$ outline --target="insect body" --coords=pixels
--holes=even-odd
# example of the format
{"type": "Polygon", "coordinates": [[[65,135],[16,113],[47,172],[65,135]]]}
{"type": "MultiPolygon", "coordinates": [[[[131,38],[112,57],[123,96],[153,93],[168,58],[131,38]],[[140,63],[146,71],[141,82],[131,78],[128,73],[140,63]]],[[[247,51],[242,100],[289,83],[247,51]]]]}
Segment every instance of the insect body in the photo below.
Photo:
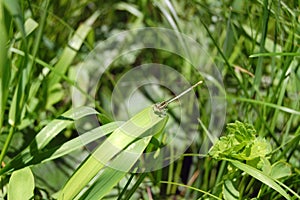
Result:
{"type": "Polygon", "coordinates": [[[200,81],[198,82],[189,88],[178,95],[168,100],[158,103],[157,103],[153,105],[153,109],[154,113],[160,116],[165,116],[167,111],[167,106],[172,102],[178,99],[182,96],[190,91],[194,88],[204,82],[202,81],[200,81]]]}

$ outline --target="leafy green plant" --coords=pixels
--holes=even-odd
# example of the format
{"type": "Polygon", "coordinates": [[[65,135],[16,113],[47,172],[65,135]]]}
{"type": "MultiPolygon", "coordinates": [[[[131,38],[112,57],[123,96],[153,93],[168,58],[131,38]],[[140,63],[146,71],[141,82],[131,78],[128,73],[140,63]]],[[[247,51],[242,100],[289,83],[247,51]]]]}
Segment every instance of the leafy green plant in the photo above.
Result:
{"type": "MultiPolygon", "coordinates": [[[[249,124],[237,121],[234,123],[227,124],[227,134],[219,139],[210,150],[209,155],[216,159],[229,161],[234,166],[250,175],[269,186],[277,191],[287,199],[291,199],[291,198],[280,185],[283,185],[283,183],[278,184],[278,179],[291,175],[291,170],[286,162],[277,162],[271,165],[269,161],[271,152],[272,152],[271,144],[264,139],[256,136],[256,132],[253,126],[249,124]],[[246,160],[246,164],[242,163],[246,160]]],[[[223,195],[225,199],[240,199],[240,193],[235,189],[231,180],[225,180],[223,187],[223,195]]],[[[299,197],[299,196],[289,189],[294,194],[299,197]]]]}
{"type": "Polygon", "coordinates": [[[227,126],[227,131],[226,136],[222,136],[213,146],[209,153],[213,158],[218,159],[227,158],[250,162],[258,158],[257,162],[263,161],[260,159],[267,159],[268,154],[272,152],[271,144],[261,137],[257,137],[257,134],[253,126],[249,124],[237,121],[234,123],[229,123],[227,126]]]}

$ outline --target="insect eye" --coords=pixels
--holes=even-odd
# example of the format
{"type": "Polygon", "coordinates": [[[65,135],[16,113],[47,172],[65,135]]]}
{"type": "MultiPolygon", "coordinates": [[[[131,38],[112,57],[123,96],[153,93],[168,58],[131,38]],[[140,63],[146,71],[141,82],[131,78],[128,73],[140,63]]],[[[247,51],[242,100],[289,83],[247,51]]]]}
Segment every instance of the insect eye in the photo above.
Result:
{"type": "Polygon", "coordinates": [[[167,116],[166,115],[167,109],[163,106],[161,106],[161,103],[158,103],[153,105],[153,110],[155,114],[161,117],[167,116]]]}

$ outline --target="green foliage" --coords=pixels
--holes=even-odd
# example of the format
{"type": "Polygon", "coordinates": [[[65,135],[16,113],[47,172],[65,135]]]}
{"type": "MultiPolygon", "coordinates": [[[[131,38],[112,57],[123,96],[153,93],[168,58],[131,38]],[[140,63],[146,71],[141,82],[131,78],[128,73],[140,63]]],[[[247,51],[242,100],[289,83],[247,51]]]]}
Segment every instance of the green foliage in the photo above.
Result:
{"type": "Polygon", "coordinates": [[[34,177],[30,169],[31,168],[23,168],[23,169],[13,172],[9,182],[8,191],[8,200],[14,200],[27,199],[31,199],[34,195],[33,191],[34,191],[35,186],[34,181],[34,177]]]}
{"type": "MultiPolygon", "coordinates": [[[[70,197],[76,196],[80,199],[172,199],[298,199],[300,192],[300,142],[300,70],[299,66],[300,46],[299,0],[229,1],[181,1],[177,0],[109,1],[81,0],[46,1],[0,0],[0,176],[0,199],[58,199],[64,193],[70,197]],[[125,73],[140,65],[147,63],[158,63],[170,66],[184,76],[192,84],[202,79],[187,60],[176,55],[160,50],[146,49],[129,53],[116,59],[104,73],[96,92],[95,110],[84,107],[72,109],[71,93],[75,87],[80,97],[73,102],[79,105],[88,99],[94,99],[83,91],[88,89],[86,83],[94,72],[83,67],[77,85],[74,81],[81,65],[85,66],[87,57],[96,45],[120,32],[131,28],[160,27],[178,31],[199,42],[211,58],[198,52],[180,40],[177,45],[202,65],[206,67],[216,64],[221,73],[227,97],[226,123],[236,121],[228,124],[224,135],[218,139],[208,154],[199,155],[199,150],[208,152],[210,146],[201,139],[208,137],[214,142],[213,133],[209,133],[209,126],[213,125],[210,114],[212,105],[209,92],[205,86],[197,88],[194,92],[198,95],[200,118],[199,135],[184,155],[165,168],[143,174],[127,173],[138,157],[133,158],[124,172],[100,165],[98,161],[93,160],[85,146],[100,143],[101,155],[115,155],[115,164],[126,163],[121,152],[113,152],[103,146],[121,134],[117,130],[122,124],[126,126],[131,121],[117,122],[111,112],[111,100],[113,88],[125,73]],[[74,120],[82,120],[93,128],[78,135],[74,120]],[[89,123],[90,116],[98,117],[101,127],[89,123]]],[[[160,121],[160,125],[166,127],[164,132],[146,140],[133,142],[133,137],[117,144],[124,148],[136,143],[136,153],[155,151],[158,155],[173,132],[173,128],[180,122],[171,110],[167,112],[171,126],[160,121]]],[[[144,89],[137,93],[143,100],[135,103],[134,108],[143,108],[171,97],[171,94],[154,94],[144,89]]],[[[103,61],[112,60],[122,47],[118,47],[104,52],[98,52],[103,61]]],[[[88,64],[99,66],[99,59],[90,59],[88,64]]],[[[188,135],[190,130],[183,130],[188,135]]],[[[149,75],[149,79],[156,78],[149,75]]]]}
{"type": "Polygon", "coordinates": [[[0,170],[0,175],[13,171],[26,166],[55,159],[71,152],[82,147],[87,144],[110,133],[118,127],[119,123],[115,122],[107,124],[98,128],[96,128],[86,133],[80,137],[75,138],[63,144],[60,144],[54,147],[48,148],[50,141],[69,125],[74,123],[74,121],[89,115],[96,114],[98,113],[94,110],[87,107],[81,107],[79,108],[70,110],[65,113],[58,119],[54,120],[42,129],[36,136],[29,146],[26,148],[16,156],[0,170]]]}
{"type": "Polygon", "coordinates": [[[223,189],[222,193],[223,191],[223,196],[225,200],[230,200],[239,199],[239,192],[234,186],[231,180],[225,180],[223,186],[222,190],[223,189]]]}
{"type": "Polygon", "coordinates": [[[166,124],[167,117],[161,117],[155,114],[153,110],[153,106],[146,108],[137,114],[113,132],[89,157],[77,170],[68,181],[62,190],[58,199],[72,199],[77,196],[86,185],[96,176],[99,171],[105,167],[105,164],[111,162],[111,164],[102,171],[97,182],[82,196],[86,198],[97,199],[101,199],[105,194],[109,193],[113,186],[117,184],[126,174],[134,165],[150,142],[152,136],[162,132],[166,124]]]}
{"type": "Polygon", "coordinates": [[[222,136],[213,146],[209,153],[212,157],[217,159],[228,158],[232,158],[240,160],[244,160],[248,161],[253,160],[257,158],[266,158],[267,155],[271,153],[272,149],[271,148],[271,144],[263,138],[257,136],[256,132],[253,126],[247,123],[244,123],[237,121],[234,123],[229,123],[227,126],[227,131],[226,136],[222,136]]]}
{"type": "MultiPolygon", "coordinates": [[[[234,166],[250,175],[263,183],[271,188],[272,188],[282,195],[284,197],[287,199],[291,199],[291,198],[287,193],[276,181],[276,180],[257,169],[249,165],[247,165],[238,161],[234,160],[229,160],[234,166]]],[[[298,196],[297,193],[296,195],[298,196]]]]}
{"type": "MultiPolygon", "coordinates": [[[[209,153],[213,158],[221,160],[227,160],[231,162],[234,166],[250,175],[269,186],[283,195],[286,199],[290,199],[290,197],[280,185],[276,183],[276,179],[282,178],[291,175],[291,170],[289,165],[285,162],[277,162],[272,165],[270,164],[268,154],[272,153],[271,145],[264,139],[256,136],[256,132],[253,126],[249,124],[236,121],[235,123],[231,123],[227,125],[227,134],[221,137],[214,145],[211,149],[209,153]],[[246,161],[247,165],[239,161],[246,161]],[[256,168],[262,169],[262,171],[255,169],[256,168]]],[[[225,180],[223,186],[223,195],[225,199],[238,199],[240,196],[238,191],[234,187],[232,182],[228,180],[225,180]]]]}

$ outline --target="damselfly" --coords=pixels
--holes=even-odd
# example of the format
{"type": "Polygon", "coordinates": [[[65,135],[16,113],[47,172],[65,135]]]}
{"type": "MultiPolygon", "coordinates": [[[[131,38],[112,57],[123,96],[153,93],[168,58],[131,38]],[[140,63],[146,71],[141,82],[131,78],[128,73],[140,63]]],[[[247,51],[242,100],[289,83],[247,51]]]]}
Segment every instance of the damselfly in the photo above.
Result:
{"type": "Polygon", "coordinates": [[[200,81],[198,82],[178,95],[168,100],[165,100],[165,101],[154,104],[153,109],[155,114],[160,115],[158,116],[162,116],[166,115],[167,110],[167,106],[172,102],[178,99],[184,95],[189,92],[194,88],[203,83],[203,81],[200,81]]]}

